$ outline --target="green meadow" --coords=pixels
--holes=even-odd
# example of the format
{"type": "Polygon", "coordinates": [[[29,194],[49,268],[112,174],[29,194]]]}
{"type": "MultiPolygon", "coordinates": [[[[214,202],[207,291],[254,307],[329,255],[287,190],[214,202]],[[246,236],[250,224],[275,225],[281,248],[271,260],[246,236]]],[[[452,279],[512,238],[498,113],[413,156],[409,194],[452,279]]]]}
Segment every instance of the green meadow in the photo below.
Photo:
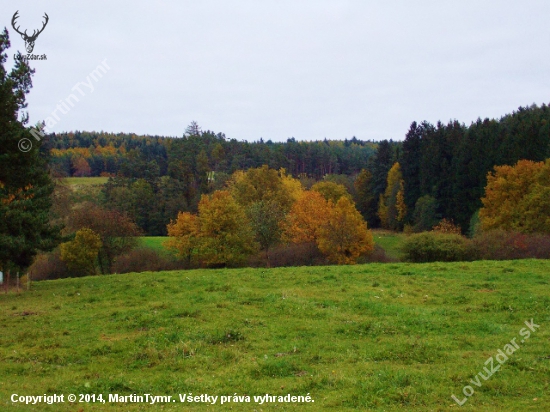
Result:
{"type": "Polygon", "coordinates": [[[404,242],[406,238],[406,234],[379,229],[372,230],[373,237],[375,244],[379,245],[385,252],[387,256],[397,261],[401,260],[403,257],[403,252],[401,251],[401,247],[404,242]]]}
{"type": "Polygon", "coordinates": [[[70,188],[72,192],[70,198],[71,204],[76,204],[87,201],[93,202],[97,202],[97,199],[101,196],[101,192],[104,184],[108,181],[108,177],[71,177],[62,179],[62,182],[70,188]]]}
{"type": "MultiPolygon", "coordinates": [[[[400,248],[407,236],[403,234],[379,229],[372,230],[374,240],[376,244],[383,248],[387,255],[389,257],[398,261],[402,259],[403,255],[400,248]]],[[[161,253],[168,253],[164,245],[168,238],[169,237],[157,236],[144,236],[140,238],[141,246],[149,248],[161,253]]]]}
{"type": "Polygon", "coordinates": [[[0,295],[0,409],[8,411],[146,411],[151,410],[342,411],[363,410],[386,411],[535,411],[550,410],[548,391],[550,380],[550,260],[416,264],[380,264],[294,268],[197,270],[101,276],[37,282],[27,292],[0,295]],[[140,403],[67,403],[31,405],[11,404],[10,395],[77,394],[127,395],[143,393],[174,396],[178,402],[152,406],[140,403]],[[478,386],[469,382],[486,366],[485,362],[515,337],[519,347],[501,366],[499,371],[478,386]],[[178,394],[230,396],[251,396],[251,403],[180,404],[178,394]],[[310,395],[315,402],[254,404],[253,395],[310,395]],[[540,327],[521,343],[520,331],[531,318],[540,327]],[[450,396],[454,394],[461,401],[466,384],[476,391],[461,407],[450,396]]]}
{"type": "Polygon", "coordinates": [[[166,248],[164,244],[169,238],[162,236],[144,236],[140,238],[140,246],[148,248],[162,254],[169,254],[169,252],[166,248]]]}
{"type": "Polygon", "coordinates": [[[72,186],[86,186],[103,185],[108,181],[108,177],[69,177],[63,179],[66,183],[72,186]]]}

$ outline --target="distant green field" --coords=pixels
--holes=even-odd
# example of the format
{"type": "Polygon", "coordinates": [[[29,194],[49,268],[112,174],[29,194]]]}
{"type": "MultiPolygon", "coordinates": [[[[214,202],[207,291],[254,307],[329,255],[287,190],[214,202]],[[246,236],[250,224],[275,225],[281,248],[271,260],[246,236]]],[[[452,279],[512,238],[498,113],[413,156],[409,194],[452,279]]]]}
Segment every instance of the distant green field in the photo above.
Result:
{"type": "Polygon", "coordinates": [[[69,186],[72,191],[71,198],[71,203],[76,204],[82,202],[97,202],[97,200],[101,195],[101,191],[104,184],[108,181],[108,177],[71,177],[63,179],[65,183],[69,186]]]}
{"type": "Polygon", "coordinates": [[[169,253],[166,249],[163,244],[168,240],[168,237],[159,236],[153,237],[155,236],[145,236],[140,238],[141,242],[141,246],[149,248],[161,253],[169,253]]]}
{"type": "Polygon", "coordinates": [[[550,287],[550,261],[528,261],[413,264],[379,264],[293,268],[196,270],[87,277],[34,283],[29,293],[0,295],[0,410],[5,411],[255,411],[539,411],[550,410],[550,287]],[[159,405],[136,403],[61,403],[24,406],[10,402],[11,395],[37,395],[48,394],[101,394],[106,401],[109,394],[172,395],[178,402],[159,405]],[[236,395],[310,395],[316,402],[304,404],[288,403],[230,403],[213,405],[180,403],[178,394],[229,396],[236,395]],[[486,363],[514,339],[519,347],[502,365],[486,363]],[[540,327],[525,340],[519,333],[532,318],[540,327]],[[450,396],[454,394],[461,401],[466,384],[475,392],[461,408],[450,396]],[[476,375],[485,368],[500,367],[487,381],[476,375]]]}
{"type": "Polygon", "coordinates": [[[385,251],[388,256],[392,258],[397,260],[401,260],[403,256],[401,249],[400,249],[406,237],[406,235],[402,233],[398,233],[382,230],[375,229],[372,231],[375,243],[381,246],[385,251]]]}
{"type": "MultiPolygon", "coordinates": [[[[375,243],[381,246],[389,257],[399,260],[403,257],[400,248],[405,238],[405,235],[401,233],[397,233],[381,230],[373,230],[373,235],[375,243]]],[[[154,237],[148,236],[146,237],[141,237],[141,241],[143,246],[150,248],[158,252],[167,252],[163,244],[169,237],[154,237]]]]}
{"type": "Polygon", "coordinates": [[[101,185],[105,184],[108,180],[108,177],[71,177],[63,179],[70,185],[101,185]]]}

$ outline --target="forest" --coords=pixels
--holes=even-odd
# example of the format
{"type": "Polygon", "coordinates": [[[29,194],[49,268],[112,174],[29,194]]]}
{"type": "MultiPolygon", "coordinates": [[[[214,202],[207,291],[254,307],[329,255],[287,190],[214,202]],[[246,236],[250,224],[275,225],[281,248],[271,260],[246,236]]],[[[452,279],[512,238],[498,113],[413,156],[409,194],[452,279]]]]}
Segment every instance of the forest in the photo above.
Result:
{"type": "Polygon", "coordinates": [[[481,207],[488,174],[495,166],[513,165],[520,160],[542,161],[550,157],[550,111],[547,105],[523,107],[498,119],[479,119],[468,126],[455,120],[446,123],[412,122],[403,141],[361,141],[354,137],[342,141],[326,140],[309,142],[290,139],[282,143],[262,140],[250,142],[227,139],[223,133],[204,131],[193,121],[181,138],[88,132],[75,132],[49,135],[41,149],[49,155],[49,165],[57,177],[82,176],[111,176],[103,191],[99,202],[130,216],[146,235],[166,235],[168,223],[176,217],[178,212],[197,212],[201,196],[223,188],[235,171],[266,166],[276,170],[285,169],[286,173],[299,180],[306,189],[321,180],[343,184],[353,198],[359,210],[371,228],[382,227],[399,231],[410,225],[417,231],[428,229],[443,218],[452,221],[466,234],[476,219],[476,213],[481,207]],[[402,212],[398,219],[395,207],[399,192],[403,197],[402,212]],[[399,167],[393,170],[391,182],[387,176],[397,162],[399,167]],[[387,209],[387,213],[381,217],[380,208],[387,209]]]}
{"type": "MultiPolygon", "coordinates": [[[[0,231],[0,267],[9,273],[23,271],[30,267],[45,278],[138,270],[162,258],[153,252],[137,248],[141,236],[170,236],[167,246],[179,261],[159,264],[158,268],[202,267],[271,266],[274,251],[277,266],[363,263],[388,260],[376,247],[371,229],[380,228],[412,235],[405,250],[408,261],[469,260],[494,257],[512,241],[512,250],[507,256],[546,257],[550,234],[550,111],[547,105],[523,107],[498,119],[479,119],[468,126],[455,120],[446,123],[412,122],[403,140],[362,141],[358,139],[301,141],[289,137],[286,142],[242,141],[208,130],[192,122],[180,138],[80,131],[48,135],[28,151],[22,151],[16,143],[31,137],[27,116],[18,115],[26,107],[25,96],[30,90],[33,70],[17,55],[15,68],[0,83],[5,105],[0,113],[2,160],[0,167],[0,231]],[[108,179],[103,185],[76,191],[64,179],[81,177],[108,179]],[[507,234],[490,234],[491,230],[504,230],[507,234]]],[[[6,33],[1,35],[0,50],[9,46],[6,33]]]]}

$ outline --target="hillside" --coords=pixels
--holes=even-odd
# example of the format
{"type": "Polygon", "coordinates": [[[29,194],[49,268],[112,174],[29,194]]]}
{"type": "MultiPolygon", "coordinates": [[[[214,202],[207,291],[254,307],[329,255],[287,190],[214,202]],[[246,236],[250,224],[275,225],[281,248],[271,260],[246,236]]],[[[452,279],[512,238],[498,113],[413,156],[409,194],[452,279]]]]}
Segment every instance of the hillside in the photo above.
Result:
{"type": "Polygon", "coordinates": [[[549,386],[550,292],[550,261],[524,261],[435,264],[399,264],[260,269],[204,270],[117,275],[39,282],[28,292],[0,296],[0,401],[2,410],[56,411],[161,410],[159,405],[100,403],[15,406],[9,401],[11,395],[73,394],[138,394],[173,395],[179,402],[163,405],[162,410],[371,410],[459,410],[493,411],[550,409],[549,386]],[[311,395],[315,403],[255,404],[180,404],[178,394],[213,395],[311,395]],[[488,381],[480,380],[480,388],[468,382],[514,337],[520,347],[488,381]],[[521,344],[519,332],[531,318],[541,327],[521,344]],[[471,385],[476,391],[461,408],[450,397],[463,398],[463,386],[471,385]]]}

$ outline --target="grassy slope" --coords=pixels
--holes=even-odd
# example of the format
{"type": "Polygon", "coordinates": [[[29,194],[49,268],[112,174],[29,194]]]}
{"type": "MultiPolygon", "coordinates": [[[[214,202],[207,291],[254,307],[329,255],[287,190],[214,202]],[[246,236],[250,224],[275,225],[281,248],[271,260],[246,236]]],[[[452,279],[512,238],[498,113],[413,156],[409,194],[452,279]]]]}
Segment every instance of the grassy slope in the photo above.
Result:
{"type": "Polygon", "coordinates": [[[101,185],[105,184],[108,180],[108,177],[71,177],[63,179],[65,180],[67,184],[72,185],[80,186],[95,185],[101,185]]]}
{"type": "Polygon", "coordinates": [[[405,239],[406,235],[402,233],[398,233],[380,229],[372,229],[373,236],[375,243],[381,246],[389,257],[397,260],[401,260],[403,255],[400,249],[405,239]]]}
{"type": "MultiPolygon", "coordinates": [[[[401,245],[402,245],[406,235],[388,231],[375,229],[373,232],[374,241],[383,248],[388,256],[399,261],[402,257],[402,253],[400,250],[401,245]]],[[[150,248],[158,252],[167,252],[163,244],[168,238],[160,236],[143,236],[141,241],[142,246],[150,248]]]]}
{"type": "Polygon", "coordinates": [[[141,246],[149,248],[156,251],[160,253],[168,253],[167,249],[165,248],[164,244],[168,239],[168,237],[158,236],[144,236],[140,238],[141,246]]]}
{"type": "Polygon", "coordinates": [[[67,184],[72,191],[71,200],[72,204],[75,204],[86,201],[90,201],[95,202],[101,194],[102,187],[108,181],[108,177],[71,177],[63,179],[64,184],[67,184]]]}
{"type": "MultiPolygon", "coordinates": [[[[0,295],[0,403],[2,410],[86,411],[121,410],[119,405],[45,405],[14,408],[8,400],[11,393],[34,395],[45,393],[153,393],[161,395],[184,393],[220,395],[234,394],[310,394],[317,402],[306,405],[262,406],[261,410],[399,410],[404,407],[415,411],[464,409],[489,411],[550,409],[549,385],[550,291],[550,261],[527,261],[438,264],[401,264],[263,269],[207,270],[103,276],[35,283],[30,293],[0,295]],[[541,328],[477,391],[461,409],[451,398],[451,394],[460,395],[465,384],[483,368],[485,360],[517,335],[525,320],[533,318],[541,328]]],[[[140,404],[126,404],[124,410],[160,410],[140,404]]],[[[253,404],[237,405],[234,410],[260,410],[253,404]]],[[[163,410],[182,410],[184,404],[167,404],[163,410]]],[[[198,405],[186,410],[214,410],[198,405]]],[[[231,404],[216,410],[229,410],[231,404]]]]}

